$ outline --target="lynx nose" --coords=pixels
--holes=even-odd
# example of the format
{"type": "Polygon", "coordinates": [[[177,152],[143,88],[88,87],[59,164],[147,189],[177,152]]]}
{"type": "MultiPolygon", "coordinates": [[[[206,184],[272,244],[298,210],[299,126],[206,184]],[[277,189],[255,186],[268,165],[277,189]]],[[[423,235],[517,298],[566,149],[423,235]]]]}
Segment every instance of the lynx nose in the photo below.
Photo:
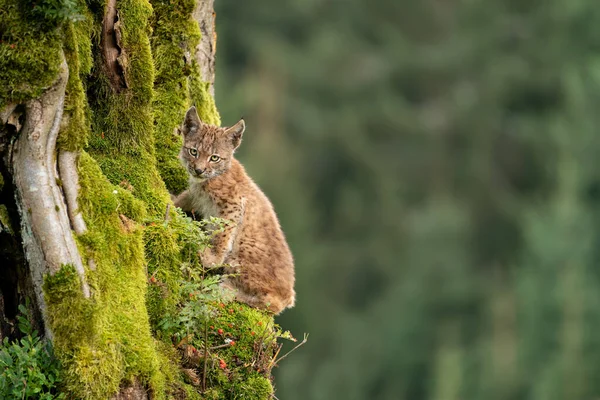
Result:
{"type": "Polygon", "coordinates": [[[204,170],[197,168],[196,167],[195,172],[198,175],[203,175],[201,174],[205,171],[204,170]]]}

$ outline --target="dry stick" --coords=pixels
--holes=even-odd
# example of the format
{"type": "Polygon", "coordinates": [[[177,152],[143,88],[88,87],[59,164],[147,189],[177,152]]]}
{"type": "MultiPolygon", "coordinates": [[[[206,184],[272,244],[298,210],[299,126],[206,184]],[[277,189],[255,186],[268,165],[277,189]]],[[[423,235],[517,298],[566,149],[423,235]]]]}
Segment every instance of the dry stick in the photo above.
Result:
{"type": "Polygon", "coordinates": [[[204,345],[204,366],[203,371],[202,392],[206,391],[206,385],[207,365],[207,359],[209,354],[208,349],[208,340],[207,342],[208,334],[208,321],[205,320],[204,345]]]}
{"type": "Polygon", "coordinates": [[[164,219],[165,223],[168,223],[169,221],[170,216],[169,212],[170,212],[171,203],[167,203],[165,216],[164,219]]]}
{"type": "Polygon", "coordinates": [[[274,365],[273,362],[273,360],[275,360],[279,354],[283,346],[283,343],[282,343],[278,345],[273,357],[272,358],[267,367],[268,369],[268,373],[271,374],[272,369],[274,365]]]}
{"type": "Polygon", "coordinates": [[[290,354],[298,348],[306,343],[309,335],[305,333],[303,341],[301,342],[283,356],[276,360],[271,364],[276,365],[280,362],[280,361],[284,359],[290,354]]]}
{"type": "Polygon", "coordinates": [[[263,346],[268,333],[269,325],[265,323],[265,326],[259,340],[258,350],[256,355],[256,359],[253,363],[253,365],[260,360],[261,357],[263,352],[263,346]]]}
{"type": "Polygon", "coordinates": [[[222,348],[230,347],[233,345],[230,343],[226,343],[228,344],[225,344],[213,347],[210,348],[211,351],[214,350],[222,348]]]}

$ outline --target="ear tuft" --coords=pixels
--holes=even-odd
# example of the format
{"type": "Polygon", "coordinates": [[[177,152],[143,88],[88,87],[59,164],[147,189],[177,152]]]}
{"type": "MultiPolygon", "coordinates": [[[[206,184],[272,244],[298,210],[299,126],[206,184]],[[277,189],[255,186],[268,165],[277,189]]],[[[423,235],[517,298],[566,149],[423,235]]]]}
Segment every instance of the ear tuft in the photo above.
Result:
{"type": "Polygon", "coordinates": [[[226,133],[230,138],[235,150],[241,143],[242,136],[245,130],[245,122],[243,118],[234,125],[226,129],[226,133]]]}
{"type": "Polygon", "coordinates": [[[183,130],[184,134],[197,131],[200,126],[202,122],[199,117],[196,107],[192,105],[186,113],[184,121],[183,130]]]}

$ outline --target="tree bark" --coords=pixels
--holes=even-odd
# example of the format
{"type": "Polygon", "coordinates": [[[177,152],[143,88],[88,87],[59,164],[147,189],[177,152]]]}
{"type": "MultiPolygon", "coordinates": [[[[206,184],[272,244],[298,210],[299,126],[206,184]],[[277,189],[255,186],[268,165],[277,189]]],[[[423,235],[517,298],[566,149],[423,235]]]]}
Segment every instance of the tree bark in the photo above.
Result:
{"type": "Polygon", "coordinates": [[[201,0],[196,3],[196,7],[193,13],[194,20],[198,23],[202,36],[200,43],[196,47],[194,56],[200,68],[202,81],[210,83],[209,92],[214,97],[215,62],[216,48],[216,42],[217,36],[215,26],[216,15],[214,11],[214,0],[201,0]]]}

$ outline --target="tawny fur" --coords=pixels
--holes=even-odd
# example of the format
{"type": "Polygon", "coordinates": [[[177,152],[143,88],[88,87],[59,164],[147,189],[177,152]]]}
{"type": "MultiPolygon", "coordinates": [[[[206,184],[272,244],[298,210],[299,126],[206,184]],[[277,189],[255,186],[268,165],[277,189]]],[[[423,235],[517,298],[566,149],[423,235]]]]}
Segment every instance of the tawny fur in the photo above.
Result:
{"type": "Polygon", "coordinates": [[[205,124],[200,121],[196,110],[193,106],[187,113],[182,129],[184,141],[179,157],[190,176],[190,188],[175,198],[175,205],[186,211],[198,214],[205,218],[213,216],[223,218],[232,222],[223,232],[216,235],[210,248],[200,254],[202,265],[217,265],[226,264],[238,275],[225,281],[224,286],[234,289],[238,300],[258,308],[268,309],[277,314],[295,303],[293,258],[270,201],[246,173],[243,167],[233,156],[235,149],[239,146],[245,126],[243,120],[229,128],[221,128],[205,124]],[[219,156],[219,161],[211,161],[211,156],[219,156]]]}

